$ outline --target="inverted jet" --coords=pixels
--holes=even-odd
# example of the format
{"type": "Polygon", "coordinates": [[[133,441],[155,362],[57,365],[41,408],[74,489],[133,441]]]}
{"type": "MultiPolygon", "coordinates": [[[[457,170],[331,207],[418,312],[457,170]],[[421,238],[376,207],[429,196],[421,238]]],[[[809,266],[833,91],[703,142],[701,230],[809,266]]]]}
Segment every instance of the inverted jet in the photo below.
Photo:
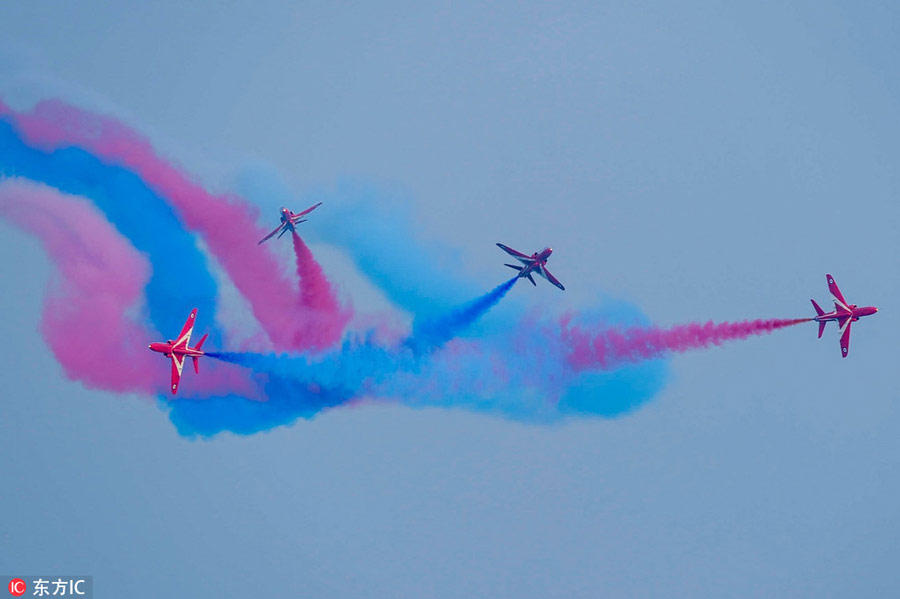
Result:
{"type": "Polygon", "coordinates": [[[176,340],[168,340],[164,343],[158,342],[152,343],[148,346],[152,351],[163,353],[165,357],[170,358],[172,362],[171,375],[171,394],[176,394],[179,385],[183,367],[186,357],[192,357],[195,372],[199,374],[199,357],[205,355],[201,348],[208,335],[204,334],[195,347],[190,347],[189,343],[198,309],[194,308],[191,312],[180,333],[176,340]]]}
{"type": "Polygon", "coordinates": [[[296,232],[295,226],[300,223],[305,222],[309,219],[302,218],[307,215],[322,204],[321,202],[299,213],[294,213],[283,206],[280,210],[280,216],[281,222],[278,227],[258,242],[258,245],[266,241],[278,233],[278,238],[288,231],[296,232]]]}
{"type": "Polygon", "coordinates": [[[546,269],[546,263],[553,250],[548,247],[529,256],[498,242],[497,246],[520,262],[523,265],[504,264],[507,266],[519,271],[518,278],[526,278],[536,287],[536,283],[532,275],[537,274],[545,279],[560,289],[565,291],[565,287],[546,269]]]}
{"type": "Polygon", "coordinates": [[[828,288],[834,299],[834,311],[826,313],[813,299],[811,302],[817,314],[814,319],[818,324],[818,338],[822,337],[827,322],[834,320],[839,328],[841,352],[844,358],[848,356],[851,325],[861,317],[871,315],[877,312],[877,308],[873,306],[859,307],[855,304],[848,304],[831,275],[826,273],[828,288]]]}

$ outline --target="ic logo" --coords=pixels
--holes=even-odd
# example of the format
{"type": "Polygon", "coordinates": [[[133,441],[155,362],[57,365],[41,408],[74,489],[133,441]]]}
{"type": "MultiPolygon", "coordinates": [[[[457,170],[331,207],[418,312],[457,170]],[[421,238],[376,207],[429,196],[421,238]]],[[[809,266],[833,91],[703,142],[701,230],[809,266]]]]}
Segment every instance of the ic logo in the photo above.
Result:
{"type": "Polygon", "coordinates": [[[19,578],[14,579],[10,580],[8,588],[11,595],[17,597],[22,596],[26,592],[27,588],[25,581],[19,578]]]}

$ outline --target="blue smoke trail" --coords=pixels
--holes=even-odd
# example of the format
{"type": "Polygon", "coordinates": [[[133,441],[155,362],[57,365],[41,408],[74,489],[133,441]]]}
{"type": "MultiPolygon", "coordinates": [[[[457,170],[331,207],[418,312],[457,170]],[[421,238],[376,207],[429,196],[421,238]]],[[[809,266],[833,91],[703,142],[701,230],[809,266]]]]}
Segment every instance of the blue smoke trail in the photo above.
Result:
{"type": "Polygon", "coordinates": [[[323,410],[345,404],[351,398],[339,390],[316,389],[293,377],[283,377],[269,375],[263,384],[268,400],[257,401],[237,396],[215,397],[202,399],[182,398],[166,403],[169,408],[169,417],[179,434],[185,437],[211,437],[225,431],[243,435],[249,435],[290,424],[300,418],[311,419],[323,410]]]}
{"type": "MultiPolygon", "coordinates": [[[[124,168],[106,164],[82,149],[69,147],[50,152],[35,149],[24,142],[10,123],[0,118],[0,173],[40,181],[68,193],[89,198],[121,233],[127,237],[137,249],[147,254],[153,266],[153,272],[146,288],[146,294],[150,320],[156,328],[164,334],[180,330],[188,311],[195,306],[213,322],[216,311],[217,288],[205,258],[198,248],[194,237],[184,229],[167,203],[146,186],[138,176],[124,168]]],[[[213,330],[213,342],[217,342],[220,334],[213,330]]]]}
{"type": "Polygon", "coordinates": [[[518,278],[514,277],[480,297],[442,317],[426,319],[419,324],[418,320],[415,325],[413,334],[407,343],[417,353],[434,349],[441,346],[458,335],[499,302],[515,284],[518,278]]]}
{"type": "Polygon", "coordinates": [[[368,340],[359,345],[346,340],[342,349],[327,356],[312,360],[304,356],[225,352],[207,352],[206,356],[247,367],[253,370],[255,379],[264,390],[267,401],[257,401],[235,396],[197,400],[180,400],[171,402],[169,415],[179,434],[189,437],[200,436],[209,437],[224,431],[247,435],[289,424],[299,419],[311,419],[324,410],[345,405],[393,374],[403,364],[408,368],[412,364],[408,354],[378,347],[368,340]]]}
{"type": "Polygon", "coordinates": [[[394,348],[380,346],[370,337],[345,340],[340,350],[314,358],[303,355],[281,355],[244,352],[207,352],[206,356],[247,367],[265,380],[263,384],[268,400],[263,402],[233,397],[209,400],[173,402],[170,417],[181,434],[211,436],[222,430],[250,434],[302,418],[311,418],[324,409],[335,407],[368,394],[374,396],[410,396],[415,389],[421,405],[427,405],[432,389],[417,382],[423,372],[430,372],[432,377],[439,372],[428,360],[421,360],[423,352],[437,349],[499,302],[518,280],[513,277],[489,292],[440,318],[425,322],[405,344],[394,348]]]}
{"type": "MultiPolygon", "coordinates": [[[[212,435],[224,429],[245,434],[314,416],[323,410],[365,397],[381,401],[395,401],[409,407],[435,407],[470,410],[524,422],[549,423],[576,417],[596,416],[610,418],[629,413],[653,397],[663,388],[669,372],[667,360],[651,361],[606,372],[574,372],[566,362],[567,351],[557,321],[522,322],[505,332],[473,340],[460,339],[458,343],[419,356],[406,346],[392,347],[380,346],[372,337],[346,341],[340,349],[324,356],[272,355],[245,353],[210,353],[206,355],[248,367],[268,382],[269,402],[234,399],[214,403],[215,409],[205,410],[198,404],[176,402],[172,410],[172,419],[182,434],[212,435]]],[[[645,323],[644,317],[627,303],[607,304],[602,310],[579,315],[575,320],[580,324],[645,323]]]]}

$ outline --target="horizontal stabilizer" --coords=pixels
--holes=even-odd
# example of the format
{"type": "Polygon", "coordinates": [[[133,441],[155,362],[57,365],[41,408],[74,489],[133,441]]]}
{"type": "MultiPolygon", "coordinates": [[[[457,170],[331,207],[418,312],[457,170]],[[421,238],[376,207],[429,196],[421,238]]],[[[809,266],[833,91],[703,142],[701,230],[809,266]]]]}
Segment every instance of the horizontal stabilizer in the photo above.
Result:
{"type": "Polygon", "coordinates": [[[811,302],[817,315],[821,316],[825,313],[822,309],[815,301],[815,300],[810,299],[811,302]]]}
{"type": "Polygon", "coordinates": [[[199,358],[195,356],[192,356],[192,357],[195,373],[199,374],[199,358]]]}
{"type": "Polygon", "coordinates": [[[509,264],[505,264],[505,266],[512,268],[518,271],[524,270],[523,269],[523,267],[515,265],[509,264]]]}
{"type": "Polygon", "coordinates": [[[819,324],[818,333],[818,338],[821,338],[825,329],[825,327],[827,323],[827,321],[821,321],[817,324],[819,324]]]}
{"type": "Polygon", "coordinates": [[[195,349],[199,350],[200,349],[207,338],[209,333],[205,333],[201,338],[197,344],[196,343],[195,349]]]}

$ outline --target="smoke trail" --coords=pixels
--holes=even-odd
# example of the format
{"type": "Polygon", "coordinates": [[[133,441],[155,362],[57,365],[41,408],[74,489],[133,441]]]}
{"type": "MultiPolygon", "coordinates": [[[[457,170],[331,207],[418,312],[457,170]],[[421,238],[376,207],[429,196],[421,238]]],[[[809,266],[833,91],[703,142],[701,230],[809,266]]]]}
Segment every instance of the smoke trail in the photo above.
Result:
{"type": "Polygon", "coordinates": [[[300,326],[305,325],[302,331],[296,332],[304,338],[295,341],[294,346],[304,346],[316,349],[323,349],[334,344],[341,336],[345,327],[351,316],[350,311],[342,307],[336,297],[331,284],[325,276],[320,265],[315,259],[310,250],[303,240],[296,232],[292,232],[293,245],[296,262],[296,270],[300,283],[299,314],[296,310],[292,315],[298,318],[300,326]]]}
{"type": "Polygon", "coordinates": [[[52,280],[52,290],[45,302],[41,326],[42,334],[69,378],[82,381],[89,387],[120,391],[158,391],[165,388],[146,348],[146,340],[155,338],[152,333],[132,320],[128,315],[137,309],[150,272],[148,261],[128,243],[87,200],[61,194],[52,188],[22,180],[10,179],[0,182],[0,215],[24,230],[37,236],[59,271],[59,277],[52,280]]]}
{"type": "MultiPolygon", "coordinates": [[[[397,193],[384,192],[371,184],[343,181],[335,189],[321,190],[303,197],[307,204],[324,201],[329,210],[317,212],[315,226],[304,233],[305,238],[338,246],[353,260],[358,269],[372,281],[397,306],[417,316],[433,317],[465,301],[481,291],[469,280],[460,276],[460,255],[459,250],[422,237],[419,227],[414,224],[409,202],[402,202],[397,193]]],[[[292,193],[273,169],[257,168],[243,172],[240,182],[241,192],[254,201],[274,208],[288,200],[292,193]]]]}
{"type": "Polygon", "coordinates": [[[285,355],[227,352],[207,352],[206,356],[253,370],[255,382],[261,387],[265,401],[253,401],[237,395],[200,400],[176,401],[170,403],[170,419],[181,435],[210,437],[224,431],[247,435],[289,424],[300,418],[313,418],[324,410],[349,405],[363,397],[374,380],[384,376],[390,377],[398,365],[392,352],[376,346],[352,345],[350,341],[344,341],[342,350],[314,359],[304,355],[285,355]]]}
{"type": "Polygon", "coordinates": [[[514,285],[518,279],[514,277],[480,297],[459,308],[453,310],[445,316],[429,319],[416,325],[412,336],[406,343],[417,352],[427,351],[441,346],[453,338],[483,315],[500,301],[514,285]]]}
{"type": "MultiPolygon", "coordinates": [[[[135,248],[150,259],[152,270],[145,292],[150,319],[156,329],[162,331],[179,331],[185,317],[172,306],[180,306],[187,310],[195,306],[211,321],[215,318],[217,290],[204,257],[197,247],[195,238],[184,230],[168,205],[135,175],[126,169],[101,163],[96,157],[78,148],[66,148],[48,153],[25,145],[11,125],[0,118],[0,170],[5,173],[43,182],[68,194],[89,198],[118,231],[128,239],[135,248]]],[[[213,329],[210,342],[217,343],[221,334],[213,329]]]]}
{"type": "MultiPolygon", "coordinates": [[[[311,417],[322,410],[339,406],[366,396],[383,399],[393,399],[412,405],[428,405],[445,394],[455,394],[460,383],[447,380],[433,360],[423,359],[422,351],[434,351],[452,339],[457,332],[468,326],[503,298],[518,279],[514,278],[440,319],[426,323],[415,336],[398,346],[381,345],[371,336],[346,339],[339,350],[321,356],[264,354],[241,352],[207,352],[207,356],[246,367],[265,378],[265,389],[272,404],[266,406],[252,405],[233,400],[221,405],[223,409],[246,413],[239,430],[254,432],[280,418],[292,420],[298,417],[311,417]],[[438,379],[443,379],[439,386],[434,384],[438,379]]],[[[173,417],[182,432],[209,434],[217,432],[209,417],[194,407],[182,408],[180,404],[173,407],[178,414],[173,417]]],[[[462,353],[460,345],[439,357],[437,361],[459,362],[462,353]]],[[[482,355],[480,361],[491,360],[491,356],[482,355]]],[[[462,386],[466,392],[470,386],[465,381],[462,386]]],[[[504,389],[508,386],[503,383],[498,387],[504,389]]],[[[213,421],[221,423],[214,415],[213,421]]]]}
{"type": "Polygon", "coordinates": [[[297,379],[266,375],[262,390],[266,398],[263,402],[236,395],[204,398],[179,398],[168,403],[170,420],[180,435],[187,437],[212,437],[226,430],[244,436],[291,424],[299,418],[312,418],[326,409],[345,404],[350,400],[339,391],[317,390],[297,379]]]}
{"type": "Polygon", "coordinates": [[[679,353],[721,344],[726,341],[743,339],[755,335],[767,334],[776,330],[811,320],[803,317],[802,319],[772,319],[747,321],[732,323],[693,323],[664,329],[656,327],[611,328],[592,333],[577,326],[569,326],[563,322],[563,337],[569,346],[569,361],[576,370],[615,368],[625,363],[654,359],[670,353],[679,353]]]}
{"type": "MultiPolygon", "coordinates": [[[[523,421],[550,422],[577,415],[618,416],[633,409],[657,393],[665,381],[665,363],[659,359],[670,353],[698,349],[784,328],[809,319],[797,319],[679,325],[666,330],[650,326],[620,327],[605,325],[589,332],[582,324],[525,321],[505,335],[475,340],[456,339],[429,353],[417,355],[403,347],[382,346],[369,339],[345,342],[339,350],[322,356],[222,353],[209,355],[250,368],[274,383],[266,387],[275,401],[272,408],[281,417],[311,417],[322,410],[365,398],[381,401],[395,401],[411,407],[435,406],[480,411],[523,421]]],[[[196,412],[178,418],[183,429],[215,432],[208,419],[196,412]]],[[[263,406],[252,406],[255,415],[269,424],[276,418],[263,406]]]]}
{"type": "MultiPolygon", "coordinates": [[[[257,210],[236,197],[214,196],[157,155],[149,142],[127,126],[110,118],[88,113],[56,100],[39,102],[30,114],[14,114],[0,103],[0,109],[15,121],[29,143],[50,152],[64,146],[77,145],[112,163],[131,169],[153,189],[168,201],[188,228],[200,233],[241,294],[249,301],[253,314],[277,348],[299,350],[313,347],[304,333],[308,325],[302,316],[284,317],[291,314],[298,302],[297,294],[288,280],[281,275],[281,269],[269,249],[256,243],[268,232],[256,225],[257,210]]],[[[340,338],[332,334],[331,343],[340,338]]]]}
{"type": "MultiPolygon", "coordinates": [[[[62,193],[45,185],[21,179],[0,179],[0,216],[39,238],[59,273],[51,282],[40,325],[42,335],[68,377],[83,382],[87,387],[118,392],[161,393],[167,390],[168,364],[147,350],[147,342],[162,338],[157,332],[142,324],[141,305],[150,270],[147,259],[120,234],[88,200],[62,193]]],[[[236,368],[211,366],[211,376],[188,384],[184,394],[241,393],[249,397],[259,397],[259,393],[236,368]]]]}

